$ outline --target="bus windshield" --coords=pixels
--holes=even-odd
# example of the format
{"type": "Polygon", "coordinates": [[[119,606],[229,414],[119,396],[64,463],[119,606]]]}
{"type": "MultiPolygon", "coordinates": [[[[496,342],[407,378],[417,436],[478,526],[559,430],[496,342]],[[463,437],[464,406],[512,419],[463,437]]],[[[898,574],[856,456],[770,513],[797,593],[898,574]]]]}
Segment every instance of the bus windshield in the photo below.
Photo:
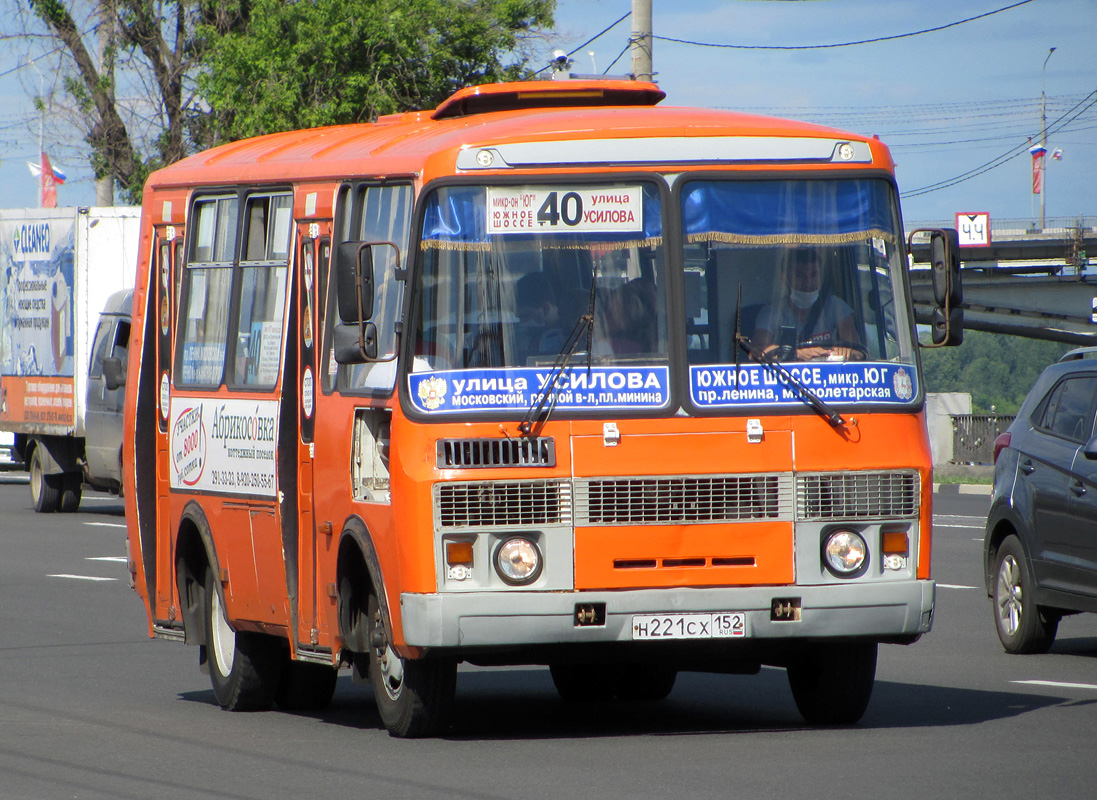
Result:
{"type": "Polygon", "coordinates": [[[905,311],[899,242],[901,234],[890,183],[877,179],[847,179],[839,180],[699,180],[686,182],[680,196],[683,219],[683,261],[688,360],[691,365],[726,364],[751,356],[734,342],[737,331],[767,357],[782,361],[880,361],[913,363],[913,344],[905,311]]]}
{"type": "Polygon", "coordinates": [[[468,186],[439,188],[426,199],[422,243],[424,257],[415,320],[416,330],[412,371],[473,370],[528,369],[553,365],[573,331],[584,327],[573,359],[604,366],[668,364],[665,267],[660,196],[655,185],[632,183],[492,187],[468,186]]]}

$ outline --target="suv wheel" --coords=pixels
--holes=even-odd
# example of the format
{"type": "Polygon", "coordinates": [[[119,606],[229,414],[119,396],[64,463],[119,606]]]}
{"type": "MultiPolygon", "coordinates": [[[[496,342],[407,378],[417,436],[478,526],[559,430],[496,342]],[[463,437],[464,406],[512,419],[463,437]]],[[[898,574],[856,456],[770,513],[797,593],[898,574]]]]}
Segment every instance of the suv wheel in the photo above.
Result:
{"type": "Polygon", "coordinates": [[[1044,653],[1050,648],[1056,635],[1059,619],[1053,612],[1038,607],[1034,602],[1035,586],[1019,539],[1012,534],[1002,542],[997,552],[993,593],[994,618],[999,639],[1007,652],[1018,654],[1044,653]]]}

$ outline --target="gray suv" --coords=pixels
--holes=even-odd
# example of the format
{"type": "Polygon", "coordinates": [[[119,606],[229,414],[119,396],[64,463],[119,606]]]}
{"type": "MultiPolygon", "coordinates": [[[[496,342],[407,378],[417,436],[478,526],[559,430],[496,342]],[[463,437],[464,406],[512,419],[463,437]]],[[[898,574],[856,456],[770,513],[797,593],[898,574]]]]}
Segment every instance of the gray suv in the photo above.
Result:
{"type": "Polygon", "coordinates": [[[1027,396],[1010,428],[995,441],[995,466],[993,494],[984,543],[985,586],[991,599],[997,632],[1004,648],[1010,653],[1042,653],[1051,648],[1061,616],[1081,612],[1097,612],[1097,438],[1094,425],[1097,408],[1097,347],[1074,349],[1043,372],[1027,396]]]}

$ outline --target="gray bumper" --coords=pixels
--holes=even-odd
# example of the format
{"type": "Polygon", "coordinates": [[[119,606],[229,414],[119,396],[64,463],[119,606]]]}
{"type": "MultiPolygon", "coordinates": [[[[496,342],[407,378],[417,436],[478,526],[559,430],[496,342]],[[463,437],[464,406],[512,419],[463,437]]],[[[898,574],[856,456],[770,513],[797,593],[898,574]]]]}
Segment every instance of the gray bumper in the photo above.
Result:
{"type": "Polygon", "coordinates": [[[691,589],[687,588],[596,592],[479,592],[436,594],[401,594],[401,605],[404,637],[408,644],[421,647],[468,647],[632,641],[633,614],[674,614],[694,612],[747,612],[747,639],[786,639],[862,636],[886,638],[927,633],[932,625],[935,591],[935,581],[890,581],[877,583],[813,586],[751,587],[691,589]],[[575,604],[606,603],[605,625],[575,627],[575,604]],[[800,621],[770,621],[773,599],[801,598],[802,610],[800,621]]]}

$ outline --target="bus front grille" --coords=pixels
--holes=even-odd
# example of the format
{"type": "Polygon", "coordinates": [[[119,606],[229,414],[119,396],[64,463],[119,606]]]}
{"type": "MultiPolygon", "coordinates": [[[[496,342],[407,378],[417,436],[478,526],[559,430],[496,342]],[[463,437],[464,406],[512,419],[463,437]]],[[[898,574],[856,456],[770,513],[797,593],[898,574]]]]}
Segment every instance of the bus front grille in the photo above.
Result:
{"type": "Polygon", "coordinates": [[[436,528],[485,527],[508,527],[532,525],[570,525],[572,520],[572,504],[570,482],[565,480],[536,480],[528,481],[449,483],[436,484],[434,504],[436,528]]]}
{"type": "Polygon", "coordinates": [[[920,483],[919,473],[912,471],[889,472],[799,474],[796,481],[796,504],[797,518],[801,520],[821,520],[883,518],[916,518],[919,511],[920,483]]]}
{"type": "Polygon", "coordinates": [[[792,519],[792,479],[786,474],[689,477],[642,477],[582,480],[576,482],[576,517],[578,525],[696,524],[792,519]]]}
{"type": "Polygon", "coordinates": [[[550,437],[525,437],[518,439],[496,439],[488,438],[466,439],[443,439],[438,441],[436,447],[436,464],[439,469],[514,467],[552,467],[556,465],[554,439],[550,437]]]}

